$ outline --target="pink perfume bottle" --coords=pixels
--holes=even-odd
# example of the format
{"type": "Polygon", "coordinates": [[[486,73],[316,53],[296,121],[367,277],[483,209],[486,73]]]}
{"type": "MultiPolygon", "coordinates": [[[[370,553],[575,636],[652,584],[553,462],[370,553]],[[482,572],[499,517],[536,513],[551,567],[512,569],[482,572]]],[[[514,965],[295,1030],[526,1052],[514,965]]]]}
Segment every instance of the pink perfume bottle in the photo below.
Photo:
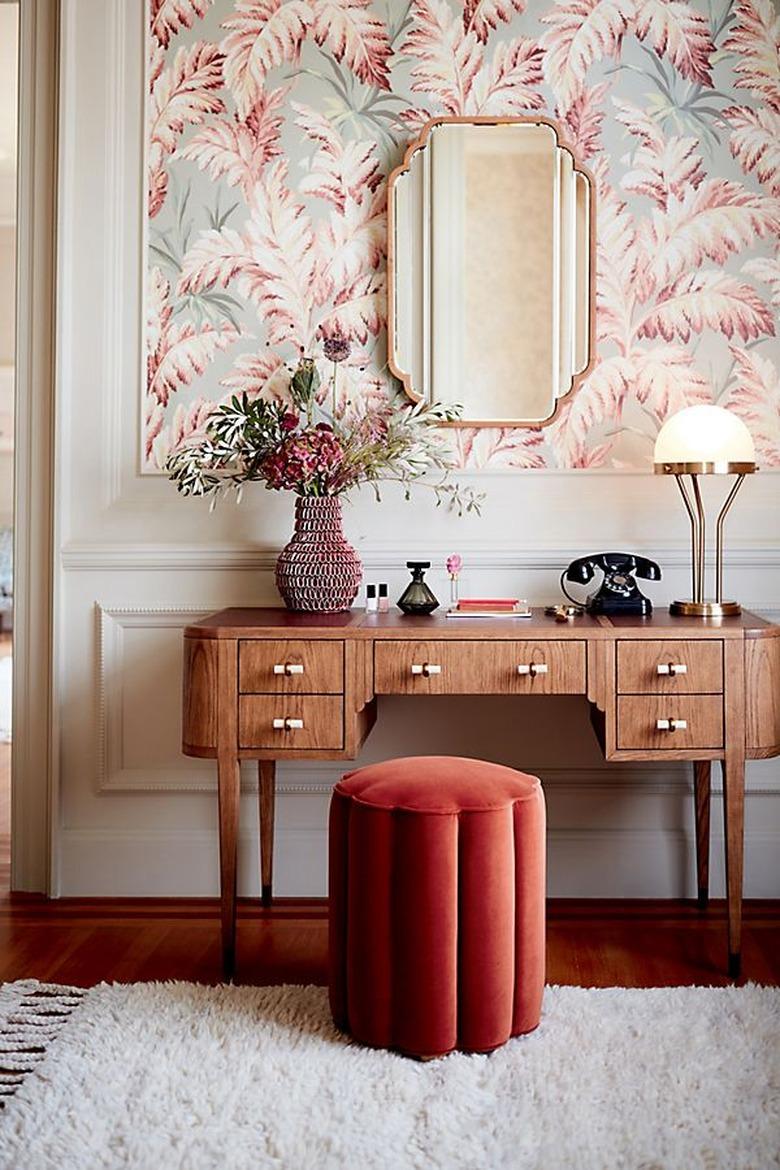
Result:
{"type": "Polygon", "coordinates": [[[456,609],[458,605],[459,595],[459,576],[462,568],[463,560],[460,554],[451,554],[447,559],[446,566],[450,579],[450,604],[452,609],[456,609]]]}

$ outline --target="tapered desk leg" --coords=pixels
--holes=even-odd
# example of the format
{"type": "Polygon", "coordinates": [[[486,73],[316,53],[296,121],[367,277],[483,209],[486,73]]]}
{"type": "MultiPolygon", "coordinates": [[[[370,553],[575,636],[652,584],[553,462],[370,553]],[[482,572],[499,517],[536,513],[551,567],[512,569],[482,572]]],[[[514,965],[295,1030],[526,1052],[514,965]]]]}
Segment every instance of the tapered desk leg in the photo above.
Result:
{"type": "Polygon", "coordinates": [[[741,970],[741,934],[744,834],[744,792],[745,762],[743,756],[727,755],[722,763],[724,795],[725,853],[728,917],[728,968],[730,977],[738,978],[741,970]]]}
{"type": "Polygon", "coordinates": [[[220,847],[221,916],[223,973],[225,980],[232,980],[235,970],[236,908],[237,866],[240,786],[240,771],[239,762],[235,757],[219,756],[218,763],[219,841],[220,847]]]}
{"type": "Polygon", "coordinates": [[[260,760],[258,765],[259,820],[261,873],[261,895],[263,906],[271,906],[273,892],[273,861],[275,810],[275,781],[276,765],[275,761],[260,760]]]}
{"type": "Polygon", "coordinates": [[[695,761],[694,766],[694,788],[695,806],[698,903],[700,909],[704,909],[708,906],[709,892],[710,813],[711,793],[711,761],[695,761]]]}

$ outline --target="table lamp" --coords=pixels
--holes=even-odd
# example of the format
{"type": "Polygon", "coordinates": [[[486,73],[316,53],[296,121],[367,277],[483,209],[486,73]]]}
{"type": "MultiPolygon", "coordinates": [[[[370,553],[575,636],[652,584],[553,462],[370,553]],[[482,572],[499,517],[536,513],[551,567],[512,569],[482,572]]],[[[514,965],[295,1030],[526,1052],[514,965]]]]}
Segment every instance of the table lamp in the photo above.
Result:
{"type": "Polygon", "coordinates": [[[692,599],[672,602],[670,613],[683,616],[716,617],[741,614],[741,606],[737,601],[723,601],[723,531],[725,518],[746,475],[756,471],[754,443],[748,429],[737,416],[723,408],[711,405],[695,405],[681,410],[666,421],[657,436],[654,453],[655,474],[675,475],[690,520],[692,551],[692,599]],[[709,600],[704,597],[706,522],[699,481],[699,475],[732,475],[736,477],[717,518],[716,535],[715,600],[709,600]]]}

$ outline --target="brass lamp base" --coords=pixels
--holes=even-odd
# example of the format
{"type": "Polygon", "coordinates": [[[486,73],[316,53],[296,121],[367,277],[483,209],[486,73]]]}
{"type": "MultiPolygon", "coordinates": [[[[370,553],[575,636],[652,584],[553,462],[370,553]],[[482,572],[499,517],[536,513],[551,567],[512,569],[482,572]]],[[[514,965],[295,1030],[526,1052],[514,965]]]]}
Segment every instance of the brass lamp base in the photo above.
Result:
{"type": "Polygon", "coordinates": [[[670,605],[669,610],[672,615],[679,616],[700,617],[704,618],[713,617],[738,616],[742,613],[741,605],[735,601],[706,601],[698,602],[690,600],[676,600],[670,605]]]}

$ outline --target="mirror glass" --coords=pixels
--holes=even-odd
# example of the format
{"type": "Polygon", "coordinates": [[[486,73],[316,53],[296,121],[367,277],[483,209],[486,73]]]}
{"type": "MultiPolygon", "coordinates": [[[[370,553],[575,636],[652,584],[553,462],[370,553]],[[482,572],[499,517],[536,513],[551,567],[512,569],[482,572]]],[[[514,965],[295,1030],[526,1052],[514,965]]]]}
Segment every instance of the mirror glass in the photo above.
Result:
{"type": "Polygon", "coordinates": [[[413,398],[461,404],[462,422],[471,425],[538,424],[552,419],[557,401],[589,367],[592,343],[592,293],[591,252],[593,203],[590,178],[577,167],[571,152],[560,145],[555,126],[545,121],[519,119],[496,123],[445,120],[430,123],[390,182],[390,366],[413,398]]]}

